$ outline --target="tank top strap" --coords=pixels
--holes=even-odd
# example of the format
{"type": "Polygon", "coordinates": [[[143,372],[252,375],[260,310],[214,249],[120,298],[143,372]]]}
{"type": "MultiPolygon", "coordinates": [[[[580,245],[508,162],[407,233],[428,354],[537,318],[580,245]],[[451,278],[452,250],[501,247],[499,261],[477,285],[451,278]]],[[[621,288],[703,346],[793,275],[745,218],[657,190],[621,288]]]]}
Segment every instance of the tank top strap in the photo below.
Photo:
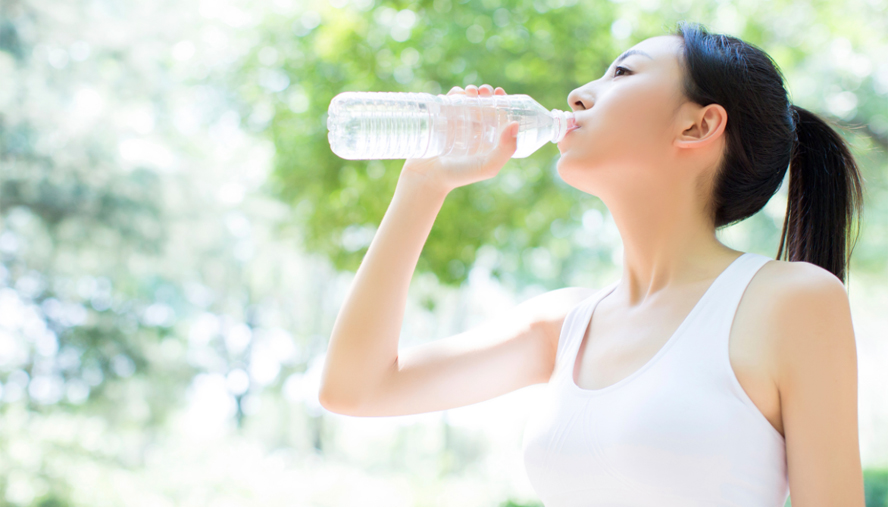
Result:
{"type": "Polygon", "coordinates": [[[716,279],[700,301],[694,312],[694,317],[689,321],[681,339],[676,345],[682,352],[675,351],[687,359],[686,353],[692,354],[691,364],[706,364],[721,367],[728,356],[728,343],[730,332],[740,301],[753,277],[772,258],[757,253],[747,252],[739,257],[716,279]]]}
{"type": "Polygon", "coordinates": [[[557,346],[556,361],[553,377],[561,375],[567,368],[564,364],[571,361],[573,357],[568,358],[564,357],[569,354],[576,344],[575,342],[581,341],[585,333],[591,311],[599,301],[615,290],[619,283],[619,279],[600,289],[588,298],[575,305],[566,315],[561,330],[557,346]]]}

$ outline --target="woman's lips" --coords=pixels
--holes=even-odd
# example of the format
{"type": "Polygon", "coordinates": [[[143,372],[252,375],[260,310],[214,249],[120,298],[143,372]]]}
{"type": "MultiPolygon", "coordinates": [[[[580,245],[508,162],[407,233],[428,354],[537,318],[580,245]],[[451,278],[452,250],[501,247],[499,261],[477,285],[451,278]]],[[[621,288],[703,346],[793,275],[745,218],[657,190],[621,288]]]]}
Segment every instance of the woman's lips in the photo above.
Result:
{"type": "Polygon", "coordinates": [[[568,118],[567,122],[565,135],[566,135],[580,127],[577,125],[575,115],[574,117],[573,115],[568,118]]]}
{"type": "Polygon", "coordinates": [[[567,120],[566,129],[566,133],[570,133],[569,132],[578,128],[575,117],[572,114],[567,120]]]}
{"type": "Polygon", "coordinates": [[[568,119],[567,126],[565,133],[561,140],[558,144],[560,148],[562,142],[571,132],[580,128],[576,123],[575,119],[572,117],[568,119]]]}

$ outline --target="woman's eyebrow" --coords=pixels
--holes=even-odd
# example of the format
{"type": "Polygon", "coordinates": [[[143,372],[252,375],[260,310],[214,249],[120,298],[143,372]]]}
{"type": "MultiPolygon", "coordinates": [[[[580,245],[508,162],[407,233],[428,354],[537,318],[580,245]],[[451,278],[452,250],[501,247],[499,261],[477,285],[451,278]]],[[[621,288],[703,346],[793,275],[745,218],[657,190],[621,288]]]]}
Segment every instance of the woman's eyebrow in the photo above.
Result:
{"type": "Polygon", "coordinates": [[[619,64],[623,60],[630,56],[635,54],[644,56],[652,60],[654,59],[648,54],[643,51],[635,49],[630,49],[625,52],[620,56],[619,56],[615,62],[615,64],[619,64]]]}

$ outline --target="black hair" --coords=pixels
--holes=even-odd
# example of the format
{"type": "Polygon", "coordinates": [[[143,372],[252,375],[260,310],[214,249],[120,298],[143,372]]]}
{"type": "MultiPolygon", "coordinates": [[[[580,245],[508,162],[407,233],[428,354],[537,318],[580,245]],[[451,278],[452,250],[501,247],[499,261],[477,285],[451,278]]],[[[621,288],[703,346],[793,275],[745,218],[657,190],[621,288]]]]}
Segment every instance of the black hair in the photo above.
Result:
{"type": "Polygon", "coordinates": [[[724,107],[728,115],[725,152],[712,182],[712,192],[707,209],[716,230],[746,219],[762,209],[779,189],[789,169],[789,182],[787,208],[777,259],[809,262],[830,271],[845,284],[847,266],[857,237],[851,242],[850,225],[856,211],[858,236],[863,205],[862,178],[849,148],[834,126],[816,114],[791,103],[779,68],[769,55],[754,45],[728,35],[711,33],[698,23],[680,22],[672,34],[682,37],[682,51],[679,58],[684,72],[683,92],[687,99],[703,106],[716,103],[724,107]]]}

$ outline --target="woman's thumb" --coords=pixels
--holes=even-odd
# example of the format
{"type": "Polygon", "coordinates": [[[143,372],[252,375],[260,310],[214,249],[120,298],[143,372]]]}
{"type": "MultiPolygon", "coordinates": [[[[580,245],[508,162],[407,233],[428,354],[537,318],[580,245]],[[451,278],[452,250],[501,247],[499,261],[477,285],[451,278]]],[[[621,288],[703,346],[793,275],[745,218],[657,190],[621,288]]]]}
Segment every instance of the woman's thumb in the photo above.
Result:
{"type": "Polygon", "coordinates": [[[498,169],[504,166],[517,150],[517,133],[519,129],[519,122],[511,122],[508,126],[501,131],[498,144],[487,160],[498,169]]]}
{"type": "Polygon", "coordinates": [[[484,159],[486,167],[498,172],[512,157],[516,151],[517,147],[517,133],[519,129],[519,122],[511,122],[506,127],[502,129],[498,143],[494,150],[484,159]]]}
{"type": "Polygon", "coordinates": [[[520,126],[519,122],[511,122],[503,131],[501,134],[500,143],[502,150],[508,153],[510,157],[517,150],[517,136],[520,126]]]}

